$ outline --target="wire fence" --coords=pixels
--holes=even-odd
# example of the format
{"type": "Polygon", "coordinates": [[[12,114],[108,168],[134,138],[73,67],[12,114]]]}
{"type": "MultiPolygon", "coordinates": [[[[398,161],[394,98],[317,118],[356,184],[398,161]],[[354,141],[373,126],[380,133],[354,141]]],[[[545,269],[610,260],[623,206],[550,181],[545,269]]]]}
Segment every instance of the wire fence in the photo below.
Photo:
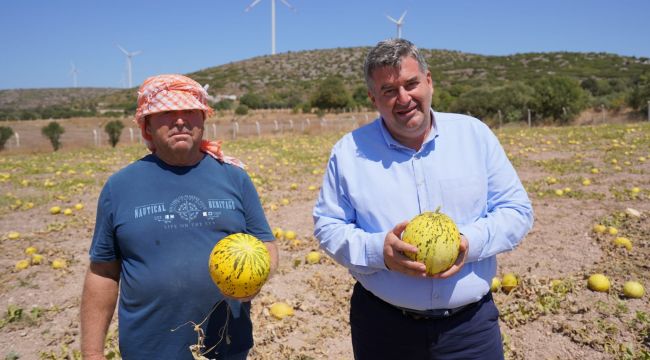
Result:
{"type": "MultiPolygon", "coordinates": [[[[326,132],[339,132],[352,130],[372,120],[368,114],[353,116],[348,115],[331,118],[311,119],[280,119],[256,121],[215,121],[207,120],[204,126],[204,139],[231,139],[288,134],[310,134],[314,135],[326,132]]],[[[37,121],[22,121],[11,124],[14,134],[5,144],[5,151],[12,152],[46,151],[52,149],[49,139],[42,135],[41,128],[51,121],[57,121],[64,127],[65,131],[59,138],[63,149],[69,148],[110,146],[108,135],[104,130],[102,123],[92,124],[85,123],[81,125],[77,122],[71,122],[64,120],[39,120],[37,121]]],[[[118,145],[143,143],[140,129],[134,126],[124,128],[121,134],[118,145]]]]}

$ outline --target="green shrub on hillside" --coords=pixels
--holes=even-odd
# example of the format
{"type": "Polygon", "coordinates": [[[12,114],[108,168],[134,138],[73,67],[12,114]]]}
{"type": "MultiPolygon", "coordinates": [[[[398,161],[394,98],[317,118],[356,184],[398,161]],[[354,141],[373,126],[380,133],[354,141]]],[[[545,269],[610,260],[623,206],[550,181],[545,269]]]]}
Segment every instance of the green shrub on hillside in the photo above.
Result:
{"type": "Polygon", "coordinates": [[[627,102],[634,110],[639,111],[646,113],[648,112],[648,103],[650,100],[650,72],[645,74],[641,75],[635,83],[633,88],[628,97],[627,102]]]}
{"type": "Polygon", "coordinates": [[[334,109],[342,109],[352,105],[352,100],[341,78],[336,76],[331,76],[322,81],[312,95],[311,99],[311,103],[314,107],[325,110],[334,109]]]}
{"type": "Polygon", "coordinates": [[[537,115],[543,118],[549,118],[564,123],[584,109],[587,104],[587,95],[576,80],[570,78],[557,76],[542,78],[532,82],[531,84],[535,92],[534,98],[530,109],[537,115]]]}
{"type": "Polygon", "coordinates": [[[234,101],[229,99],[224,99],[214,104],[214,109],[217,110],[228,110],[232,109],[234,105],[234,101]]]}

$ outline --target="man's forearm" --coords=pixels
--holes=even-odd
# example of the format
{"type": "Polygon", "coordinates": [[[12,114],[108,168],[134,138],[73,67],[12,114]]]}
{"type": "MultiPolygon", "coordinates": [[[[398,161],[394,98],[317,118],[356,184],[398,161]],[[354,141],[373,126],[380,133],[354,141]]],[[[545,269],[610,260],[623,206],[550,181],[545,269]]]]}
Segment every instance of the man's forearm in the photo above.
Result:
{"type": "Polygon", "coordinates": [[[89,268],[86,276],[82,295],[80,317],[81,315],[81,350],[84,359],[103,359],[104,345],[105,339],[116,305],[118,293],[118,281],[113,278],[103,276],[89,268]]]}
{"type": "Polygon", "coordinates": [[[279,252],[277,246],[277,241],[272,241],[268,242],[264,242],[265,246],[266,246],[270,256],[270,275],[271,275],[276,271],[279,264],[279,252]]]}

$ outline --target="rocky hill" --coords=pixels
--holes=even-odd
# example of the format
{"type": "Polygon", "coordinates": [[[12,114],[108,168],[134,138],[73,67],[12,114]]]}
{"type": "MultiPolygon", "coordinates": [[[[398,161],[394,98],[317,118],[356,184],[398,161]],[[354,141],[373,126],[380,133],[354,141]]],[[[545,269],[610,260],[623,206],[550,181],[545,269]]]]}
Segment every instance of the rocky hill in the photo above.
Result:
{"type": "MultiPolygon", "coordinates": [[[[557,75],[575,79],[583,83],[587,80],[589,89],[594,96],[618,96],[629,91],[643,73],[650,73],[650,58],[628,57],[605,53],[578,53],[564,52],[542,53],[528,53],[503,56],[488,56],[451,51],[422,49],[428,61],[436,87],[449,90],[456,96],[469,89],[504,86],[516,82],[527,82],[547,76],[557,75]]],[[[208,92],[216,99],[233,94],[237,99],[246,94],[260,95],[263,107],[294,107],[308,100],[320,81],[331,76],[339,76],[351,93],[363,87],[363,61],[369,47],[357,47],[293,52],[258,57],[204,69],[186,75],[210,86],[208,92]]],[[[132,112],[135,107],[135,89],[99,89],[81,88],[77,89],[28,89],[0,91],[0,119],[46,117],[47,113],[65,112],[65,109],[97,114],[120,114],[132,112]]]]}

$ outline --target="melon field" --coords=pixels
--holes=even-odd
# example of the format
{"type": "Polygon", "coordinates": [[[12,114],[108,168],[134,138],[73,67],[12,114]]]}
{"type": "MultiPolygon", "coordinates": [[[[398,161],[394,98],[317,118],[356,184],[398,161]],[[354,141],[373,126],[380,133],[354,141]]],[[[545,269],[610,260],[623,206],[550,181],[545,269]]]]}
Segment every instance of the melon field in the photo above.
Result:
{"type": "MultiPolygon", "coordinates": [[[[494,294],[499,309],[506,359],[650,359],[650,202],[650,122],[567,127],[508,127],[495,130],[531,197],[535,213],[535,226],[516,250],[498,256],[498,274],[514,273],[519,284],[508,293],[498,289],[494,294]],[[587,278],[601,272],[610,280],[609,292],[595,292],[587,288],[587,278]],[[632,279],[644,285],[647,294],[637,300],[623,296],[623,284],[632,279]],[[630,246],[619,240],[627,237],[630,246]]],[[[88,262],[88,251],[94,226],[96,201],[102,185],[111,173],[147,153],[142,144],[121,144],[114,149],[107,146],[70,148],[65,145],[59,152],[0,152],[0,359],[79,359],[79,310],[82,282],[88,262]]],[[[323,254],[306,260],[307,253],[320,250],[313,236],[312,209],[317,196],[330,148],[345,130],[325,132],[307,131],[225,140],[224,151],[243,160],[259,192],[271,228],[280,228],[280,267],[251,305],[256,345],[250,354],[250,359],[352,359],[348,313],[353,281],[345,269],[323,254]],[[279,320],[270,313],[270,306],[281,301],[292,307],[294,313],[279,320]]],[[[119,359],[115,320],[111,327],[106,348],[108,358],[119,359]]]]}

